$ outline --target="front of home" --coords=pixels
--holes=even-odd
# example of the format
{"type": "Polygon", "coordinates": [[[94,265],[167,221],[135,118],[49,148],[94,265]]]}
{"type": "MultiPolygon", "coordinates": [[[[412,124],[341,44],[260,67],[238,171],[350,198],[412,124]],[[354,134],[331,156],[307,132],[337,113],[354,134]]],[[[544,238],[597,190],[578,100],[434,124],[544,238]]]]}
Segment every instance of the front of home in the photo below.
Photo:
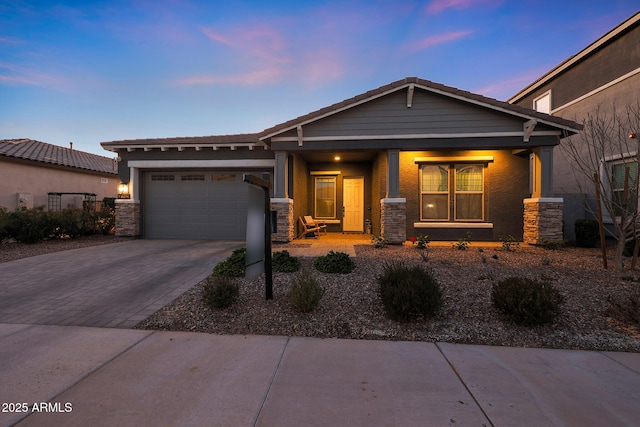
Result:
{"type": "Polygon", "coordinates": [[[563,138],[580,130],[576,123],[422,79],[406,78],[278,125],[256,134],[102,142],[103,147],[118,154],[120,180],[127,185],[127,196],[117,201],[117,232],[121,235],[135,235],[151,238],[187,238],[245,240],[248,185],[242,179],[244,173],[268,174],[273,184],[272,207],[277,213],[276,241],[290,241],[300,233],[298,218],[307,215],[326,222],[330,231],[382,233],[390,243],[401,243],[411,236],[425,234],[436,240],[455,240],[470,233],[473,240],[497,240],[509,235],[533,243],[562,239],[562,200],[552,197],[553,150],[563,138]]]}

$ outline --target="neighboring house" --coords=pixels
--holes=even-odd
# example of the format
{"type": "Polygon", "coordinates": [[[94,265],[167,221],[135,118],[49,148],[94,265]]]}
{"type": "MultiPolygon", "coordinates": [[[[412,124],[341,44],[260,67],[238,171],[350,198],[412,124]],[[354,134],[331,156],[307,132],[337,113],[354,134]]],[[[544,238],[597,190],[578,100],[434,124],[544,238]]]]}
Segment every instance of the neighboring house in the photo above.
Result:
{"type": "Polygon", "coordinates": [[[0,140],[0,205],[12,210],[21,207],[41,207],[57,209],[69,207],[82,208],[84,200],[91,199],[100,201],[106,197],[116,197],[118,178],[114,159],[85,152],[28,139],[0,140]]]}
{"type": "Polygon", "coordinates": [[[383,234],[391,243],[401,243],[411,236],[427,233],[433,240],[455,240],[470,233],[473,240],[496,240],[510,235],[534,244],[561,238],[561,207],[555,199],[547,200],[553,186],[551,173],[553,149],[563,137],[575,134],[581,127],[574,122],[418,78],[406,78],[254,134],[114,141],[102,143],[103,148],[119,154],[119,178],[128,185],[131,199],[116,202],[116,234],[159,238],[245,239],[247,184],[243,182],[242,173],[269,173],[273,184],[272,210],[278,211],[276,241],[291,241],[297,234],[297,219],[305,214],[326,221],[330,231],[363,232],[370,223],[374,234],[383,234]]]}
{"type": "MultiPolygon", "coordinates": [[[[615,107],[618,113],[625,114],[625,110],[628,105],[639,105],[640,99],[640,11],[582,50],[555,67],[508,100],[510,103],[548,113],[552,115],[581,122],[590,114],[600,113],[611,116],[615,107]]],[[[590,195],[580,193],[573,172],[572,163],[560,150],[556,150],[553,173],[554,186],[553,191],[555,195],[564,199],[565,239],[575,240],[574,225],[576,219],[591,218],[590,209],[586,209],[587,203],[594,205],[590,195]]],[[[636,155],[634,153],[619,153],[618,159],[604,159],[608,173],[616,173],[619,166],[620,156],[636,155]]]]}

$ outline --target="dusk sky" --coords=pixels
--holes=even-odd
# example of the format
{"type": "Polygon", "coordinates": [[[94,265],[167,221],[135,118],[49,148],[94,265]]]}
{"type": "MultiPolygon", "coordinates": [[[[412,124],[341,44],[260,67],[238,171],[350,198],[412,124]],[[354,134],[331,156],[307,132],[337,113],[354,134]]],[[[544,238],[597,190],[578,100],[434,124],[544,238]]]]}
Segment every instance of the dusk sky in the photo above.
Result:
{"type": "Polygon", "coordinates": [[[388,0],[374,1],[198,1],[174,0],[42,1],[0,0],[0,139],[29,138],[67,147],[72,140],[76,149],[109,156],[115,155],[102,149],[99,142],[124,139],[213,135],[256,132],[408,76],[414,76],[504,100],[556,65],[571,56],[638,11],[638,0],[447,0],[418,1],[388,0]]]}

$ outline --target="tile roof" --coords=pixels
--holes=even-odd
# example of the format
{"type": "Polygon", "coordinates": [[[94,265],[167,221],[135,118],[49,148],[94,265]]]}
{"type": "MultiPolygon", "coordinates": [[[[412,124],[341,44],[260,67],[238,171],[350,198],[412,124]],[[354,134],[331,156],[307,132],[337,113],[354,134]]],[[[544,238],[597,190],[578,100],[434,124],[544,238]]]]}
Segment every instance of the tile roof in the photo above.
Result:
{"type": "Polygon", "coordinates": [[[90,171],[113,174],[117,174],[117,167],[115,164],[114,159],[85,152],[29,139],[8,139],[4,140],[0,140],[0,157],[8,157],[47,164],[63,166],[90,171]]]}
{"type": "Polygon", "coordinates": [[[259,134],[243,134],[221,135],[206,136],[184,137],[160,138],[121,140],[102,142],[101,145],[106,148],[136,145],[143,146],[173,146],[186,145],[201,146],[239,144],[256,144],[260,143],[259,138],[259,134]]]}
{"type": "Polygon", "coordinates": [[[544,122],[576,132],[582,129],[581,124],[559,117],[550,115],[495,99],[416,77],[408,77],[356,96],[299,117],[277,125],[261,132],[261,138],[267,138],[286,130],[336,112],[391,91],[398,90],[408,85],[413,84],[424,89],[429,90],[465,100],[520,116],[538,119],[544,122]]]}

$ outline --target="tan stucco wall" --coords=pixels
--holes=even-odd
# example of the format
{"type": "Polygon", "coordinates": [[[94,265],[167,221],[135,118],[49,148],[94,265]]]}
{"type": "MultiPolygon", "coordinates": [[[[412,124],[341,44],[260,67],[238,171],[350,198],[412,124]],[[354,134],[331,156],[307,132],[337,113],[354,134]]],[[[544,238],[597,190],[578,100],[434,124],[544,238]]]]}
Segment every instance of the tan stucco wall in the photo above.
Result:
{"type": "MultiPolygon", "coordinates": [[[[106,197],[117,197],[117,175],[98,175],[45,167],[34,166],[27,164],[0,160],[0,205],[12,210],[16,209],[18,205],[18,193],[32,194],[33,207],[42,206],[47,206],[48,199],[47,192],[80,192],[93,193],[97,194],[97,200],[101,200],[106,197]],[[109,181],[103,184],[100,178],[105,178],[109,181]]],[[[62,202],[73,202],[74,199],[65,197],[62,202]]]]}

